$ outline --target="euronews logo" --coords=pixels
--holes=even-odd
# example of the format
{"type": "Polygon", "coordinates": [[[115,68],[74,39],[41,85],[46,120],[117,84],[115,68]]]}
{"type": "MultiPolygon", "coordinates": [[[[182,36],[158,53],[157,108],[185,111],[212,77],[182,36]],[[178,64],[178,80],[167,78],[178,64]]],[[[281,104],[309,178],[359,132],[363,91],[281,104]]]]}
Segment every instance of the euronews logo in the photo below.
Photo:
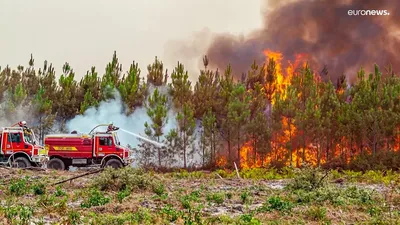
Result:
{"type": "Polygon", "coordinates": [[[391,14],[386,10],[348,10],[348,15],[351,16],[388,16],[391,14]]]}

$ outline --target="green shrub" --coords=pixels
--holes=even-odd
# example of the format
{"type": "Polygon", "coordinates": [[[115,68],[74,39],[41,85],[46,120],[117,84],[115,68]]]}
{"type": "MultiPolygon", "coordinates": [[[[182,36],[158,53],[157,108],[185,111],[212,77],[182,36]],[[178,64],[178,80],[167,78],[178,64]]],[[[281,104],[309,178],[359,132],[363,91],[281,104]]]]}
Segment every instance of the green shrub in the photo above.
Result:
{"type": "Polygon", "coordinates": [[[129,196],[130,196],[131,192],[129,189],[125,189],[120,191],[117,193],[117,199],[119,203],[122,203],[122,200],[129,196]]]}
{"type": "Polygon", "coordinates": [[[246,204],[250,202],[250,193],[246,190],[242,192],[240,196],[242,203],[246,204]]]}
{"type": "Polygon", "coordinates": [[[287,212],[291,211],[293,207],[293,205],[291,202],[284,200],[283,200],[278,196],[273,196],[269,198],[268,201],[263,204],[257,211],[262,212],[269,212],[275,210],[286,213],[287,212]]]}
{"type": "Polygon", "coordinates": [[[83,202],[81,203],[81,207],[84,208],[89,208],[95,206],[99,206],[104,205],[110,202],[110,198],[106,197],[98,190],[93,188],[89,192],[88,198],[83,202]]]}
{"type": "MultiPolygon", "coordinates": [[[[255,216],[251,213],[249,214],[245,214],[241,215],[239,219],[241,221],[239,222],[243,222],[244,223],[243,224],[250,225],[261,225],[261,222],[257,219],[253,217],[255,216]]],[[[239,223],[241,224],[242,224],[242,223],[239,223]]]]}
{"type": "Polygon", "coordinates": [[[164,185],[160,183],[161,184],[157,184],[153,185],[153,192],[159,196],[161,196],[166,192],[165,189],[164,185]]]}
{"type": "Polygon", "coordinates": [[[168,204],[162,208],[160,212],[161,214],[166,216],[169,223],[170,222],[175,222],[180,216],[180,212],[174,208],[170,205],[168,204]]]}
{"type": "Polygon", "coordinates": [[[46,191],[45,184],[41,183],[37,183],[33,185],[32,189],[34,194],[37,195],[43,195],[46,191]]]}
{"type": "Polygon", "coordinates": [[[18,180],[12,180],[10,184],[9,189],[10,193],[17,196],[21,196],[25,194],[27,192],[28,188],[27,181],[28,183],[28,177],[24,177],[26,178],[16,179],[18,180]]]}
{"type": "Polygon", "coordinates": [[[58,187],[57,185],[56,190],[54,194],[56,197],[66,196],[66,192],[59,186],[58,187]]]}
{"type": "Polygon", "coordinates": [[[29,224],[34,212],[33,208],[29,206],[18,205],[16,206],[9,205],[5,206],[1,206],[1,210],[5,216],[6,219],[9,224],[16,224],[27,225],[29,224]]]}
{"type": "Polygon", "coordinates": [[[308,209],[307,214],[307,218],[308,216],[311,220],[320,221],[325,220],[326,218],[326,209],[325,207],[317,206],[312,206],[308,209]]]}
{"type": "Polygon", "coordinates": [[[98,188],[103,191],[106,190],[120,191],[127,188],[143,190],[151,190],[154,183],[157,183],[154,178],[147,173],[140,169],[135,169],[131,167],[125,167],[119,169],[107,168],[98,176],[94,179],[92,187],[98,188]]]}
{"type": "Polygon", "coordinates": [[[72,225],[76,225],[81,223],[81,217],[80,213],[74,210],[72,210],[68,212],[68,216],[67,223],[72,225]]]}
{"type": "Polygon", "coordinates": [[[313,166],[307,165],[304,168],[296,170],[295,175],[291,182],[291,183],[288,184],[287,188],[290,189],[295,190],[299,190],[312,191],[325,186],[327,178],[328,172],[324,173],[321,169],[312,167],[313,166]]]}
{"type": "Polygon", "coordinates": [[[206,197],[207,201],[213,202],[217,204],[221,204],[223,203],[225,198],[225,194],[223,193],[211,193],[213,194],[208,194],[206,197]]]}

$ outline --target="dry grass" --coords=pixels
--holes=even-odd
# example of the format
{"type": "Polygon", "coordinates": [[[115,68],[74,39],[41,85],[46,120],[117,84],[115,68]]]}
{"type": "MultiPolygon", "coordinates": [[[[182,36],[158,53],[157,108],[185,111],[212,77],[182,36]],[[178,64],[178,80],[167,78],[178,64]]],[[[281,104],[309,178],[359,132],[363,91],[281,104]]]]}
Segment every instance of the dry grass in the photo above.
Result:
{"type": "MultiPolygon", "coordinates": [[[[350,183],[335,184],[331,182],[325,182],[324,186],[304,191],[299,183],[295,185],[299,190],[285,188],[287,183],[300,182],[302,180],[282,179],[277,180],[255,179],[237,179],[233,177],[221,178],[210,173],[182,174],[171,173],[165,174],[156,174],[127,168],[119,171],[108,170],[101,173],[79,178],[54,187],[50,184],[82,174],[88,171],[67,172],[63,171],[37,171],[0,169],[1,180],[0,185],[0,224],[23,224],[28,221],[32,224],[171,224],[239,224],[399,224],[400,220],[399,208],[400,200],[399,187],[395,184],[388,186],[368,186],[364,184],[350,183]],[[40,194],[40,183],[45,183],[45,193],[40,194]],[[32,212],[22,207],[32,207],[32,212]],[[357,188],[349,188],[355,184],[357,188]],[[21,181],[26,176],[26,182],[21,181]],[[370,191],[374,188],[378,191],[370,191]]],[[[337,178],[328,178],[332,181],[337,178]]]]}

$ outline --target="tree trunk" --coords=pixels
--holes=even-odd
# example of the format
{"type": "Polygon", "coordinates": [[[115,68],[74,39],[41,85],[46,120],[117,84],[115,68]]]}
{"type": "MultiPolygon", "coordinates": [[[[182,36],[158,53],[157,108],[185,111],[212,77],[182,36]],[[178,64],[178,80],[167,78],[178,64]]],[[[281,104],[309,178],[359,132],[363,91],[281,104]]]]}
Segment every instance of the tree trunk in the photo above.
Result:
{"type": "Polygon", "coordinates": [[[215,136],[214,131],[212,132],[211,141],[211,151],[213,154],[213,156],[211,160],[214,165],[215,165],[216,159],[216,155],[215,136]]]}
{"type": "Polygon", "coordinates": [[[237,153],[237,158],[238,156],[237,161],[238,162],[237,165],[239,169],[241,168],[241,164],[240,149],[241,151],[240,144],[240,139],[241,141],[240,136],[240,126],[237,127],[238,131],[237,135],[238,133],[237,148],[238,146],[237,153]]]}
{"type": "MultiPolygon", "coordinates": [[[[163,167],[162,166],[161,161],[161,148],[159,147],[157,147],[158,154],[158,158],[159,168],[163,167]]],[[[158,135],[157,140],[159,142],[160,137],[158,135]]]]}
{"type": "Polygon", "coordinates": [[[230,131],[228,131],[228,136],[227,140],[228,148],[228,155],[229,165],[232,161],[231,154],[231,138],[230,131]]]}
{"type": "Polygon", "coordinates": [[[293,154],[292,138],[291,127],[291,119],[288,119],[289,135],[290,150],[289,148],[290,156],[290,166],[293,166],[293,158],[292,160],[293,154]]]}
{"type": "Polygon", "coordinates": [[[306,147],[306,132],[304,128],[303,130],[303,137],[302,135],[303,147],[302,158],[304,164],[306,161],[305,155],[306,147]]]}
{"type": "Polygon", "coordinates": [[[186,159],[186,134],[183,134],[183,150],[184,162],[184,166],[185,170],[187,168],[186,159]]]}

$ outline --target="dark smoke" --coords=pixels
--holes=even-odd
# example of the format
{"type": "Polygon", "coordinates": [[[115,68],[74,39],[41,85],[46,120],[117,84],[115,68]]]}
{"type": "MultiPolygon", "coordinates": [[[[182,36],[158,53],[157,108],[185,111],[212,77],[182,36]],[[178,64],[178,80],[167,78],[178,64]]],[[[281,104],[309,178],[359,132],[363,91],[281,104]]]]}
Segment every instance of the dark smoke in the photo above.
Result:
{"type": "Polygon", "coordinates": [[[245,38],[224,34],[219,35],[214,39],[207,52],[210,62],[210,67],[224,69],[229,62],[231,64],[236,77],[240,77],[243,72],[247,72],[254,59],[258,64],[265,62],[264,49],[282,52],[286,60],[293,60],[296,53],[305,53],[311,57],[309,61],[315,63],[315,70],[322,69],[326,64],[331,79],[335,79],[345,73],[349,80],[353,80],[358,69],[362,66],[370,70],[375,62],[382,67],[392,64],[394,71],[400,71],[400,57],[396,57],[395,51],[400,48],[400,36],[399,32],[400,22],[400,1],[392,0],[383,0],[379,1],[369,0],[350,0],[346,1],[330,0],[313,1],[309,0],[300,0],[281,4],[277,1],[268,1],[267,8],[263,14],[264,22],[264,27],[245,38]],[[388,16],[348,16],[348,10],[364,10],[386,10],[391,14],[388,16]]]}

